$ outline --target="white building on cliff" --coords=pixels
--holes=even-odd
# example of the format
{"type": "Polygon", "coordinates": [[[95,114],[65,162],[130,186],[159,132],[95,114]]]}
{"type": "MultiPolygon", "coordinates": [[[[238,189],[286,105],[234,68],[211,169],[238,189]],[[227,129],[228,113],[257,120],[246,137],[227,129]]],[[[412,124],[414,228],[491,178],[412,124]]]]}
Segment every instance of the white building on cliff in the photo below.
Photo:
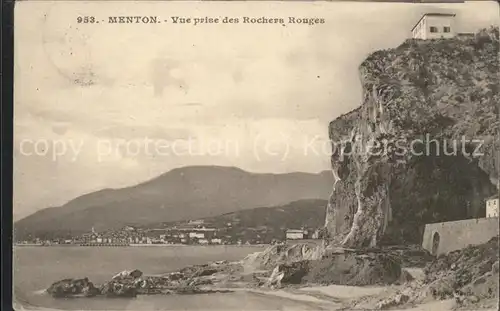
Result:
{"type": "Polygon", "coordinates": [[[455,14],[439,13],[425,13],[419,20],[412,29],[412,34],[414,39],[421,39],[425,40],[429,39],[452,38],[456,36],[456,32],[454,22],[455,14]]]}

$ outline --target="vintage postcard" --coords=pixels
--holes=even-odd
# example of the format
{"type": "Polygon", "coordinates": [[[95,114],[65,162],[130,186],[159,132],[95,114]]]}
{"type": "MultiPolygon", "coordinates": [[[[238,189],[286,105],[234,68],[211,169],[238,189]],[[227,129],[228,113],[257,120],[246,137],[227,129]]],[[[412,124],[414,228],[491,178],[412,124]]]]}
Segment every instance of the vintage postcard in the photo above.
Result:
{"type": "Polygon", "coordinates": [[[17,1],[15,5],[14,170],[14,222],[13,291],[16,310],[397,310],[498,310],[499,110],[499,7],[497,1],[474,1],[457,3],[328,1],[17,1]]]}

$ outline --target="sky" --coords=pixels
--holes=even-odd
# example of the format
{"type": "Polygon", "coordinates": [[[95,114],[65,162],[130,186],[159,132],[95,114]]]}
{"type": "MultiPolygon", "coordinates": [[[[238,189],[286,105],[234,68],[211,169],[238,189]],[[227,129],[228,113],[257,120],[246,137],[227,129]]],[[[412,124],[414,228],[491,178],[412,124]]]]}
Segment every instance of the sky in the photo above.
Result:
{"type": "Polygon", "coordinates": [[[396,47],[411,35],[411,29],[424,12],[456,12],[456,27],[459,32],[470,32],[499,23],[499,7],[494,1],[447,5],[439,4],[412,4],[336,2],[145,2],[24,1],[16,3],[15,15],[14,160],[14,220],[19,219],[43,208],[60,205],[80,195],[101,189],[130,186],[155,177],[177,167],[193,165],[213,165],[234,166],[253,172],[285,173],[294,171],[317,172],[330,168],[328,136],[328,122],[361,105],[361,87],[357,69],[366,56],[377,50],[396,47]],[[107,17],[119,15],[138,16],[158,16],[162,22],[173,16],[195,17],[275,17],[287,20],[289,16],[325,19],[323,24],[204,24],[107,24],[107,17]],[[101,24],[77,24],[77,16],[95,16],[101,24]]]}

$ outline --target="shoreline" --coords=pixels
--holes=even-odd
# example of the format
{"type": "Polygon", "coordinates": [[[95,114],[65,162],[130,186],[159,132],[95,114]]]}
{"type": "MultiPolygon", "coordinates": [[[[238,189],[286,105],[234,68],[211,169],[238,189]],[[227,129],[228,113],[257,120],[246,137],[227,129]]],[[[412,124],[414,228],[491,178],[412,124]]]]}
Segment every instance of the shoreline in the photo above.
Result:
{"type": "Polygon", "coordinates": [[[251,247],[260,248],[269,246],[269,244],[249,244],[251,245],[225,244],[204,245],[196,244],[125,244],[127,245],[111,244],[109,245],[96,243],[95,245],[89,244],[84,245],[76,244],[54,244],[50,245],[36,244],[15,244],[14,247],[108,247],[112,248],[121,247],[251,247]]]}
{"type": "MultiPolygon", "coordinates": [[[[346,306],[353,297],[360,299],[373,297],[374,296],[365,292],[367,288],[376,289],[383,291],[388,288],[386,287],[342,286],[344,285],[326,286],[317,285],[313,286],[297,288],[284,288],[275,290],[271,290],[247,288],[218,288],[218,290],[225,291],[229,294],[234,293],[247,293],[253,295],[269,297],[279,299],[285,299],[292,303],[297,303],[297,309],[305,303],[319,310],[339,311],[346,310],[346,306]],[[347,297],[341,294],[336,296],[334,292],[346,290],[352,293],[358,292],[358,295],[347,297]],[[328,287],[331,289],[331,293],[325,293],[319,297],[314,294],[328,287]]],[[[401,306],[401,308],[391,308],[392,311],[451,311],[456,310],[455,299],[446,299],[444,300],[433,300],[420,303],[413,305],[401,306]]],[[[63,309],[35,306],[28,303],[22,303],[14,298],[13,305],[15,310],[38,311],[63,311],[63,309]]],[[[495,311],[495,308],[481,308],[481,311],[495,311]]],[[[163,309],[166,311],[177,311],[174,309],[163,309]]],[[[104,311],[106,310],[93,309],[90,311],[104,311]]],[[[205,311],[202,309],[193,309],[193,311],[205,311]]],[[[366,310],[376,310],[375,306],[366,310]]],[[[203,294],[206,295],[216,294],[215,292],[203,294]]],[[[80,311],[85,309],[75,309],[72,311],[80,311]]],[[[170,295],[164,295],[167,297],[173,297],[170,295]]]]}
{"type": "MultiPolygon", "coordinates": [[[[334,301],[318,298],[306,292],[302,293],[294,293],[289,290],[291,289],[281,289],[275,290],[267,289],[241,288],[220,288],[223,290],[228,290],[234,292],[246,292],[254,294],[269,296],[287,299],[302,302],[315,303],[323,305],[327,305],[341,307],[339,303],[334,301]]],[[[336,298],[335,296],[331,298],[336,298]]]]}
{"type": "MultiPolygon", "coordinates": [[[[198,290],[186,292],[181,286],[180,290],[164,287],[168,293],[157,291],[144,291],[139,294],[146,300],[148,295],[165,295],[170,297],[180,295],[211,295],[223,292],[230,294],[235,293],[243,293],[284,299],[292,304],[303,305],[309,305],[318,310],[345,310],[353,307],[367,309],[389,308],[394,311],[406,310],[411,311],[451,311],[461,307],[455,298],[447,298],[442,300],[431,298],[426,298],[401,302],[395,302],[398,295],[402,295],[408,298],[414,296],[405,289],[412,291],[421,289],[417,286],[424,276],[422,268],[415,266],[404,268],[412,277],[408,282],[417,282],[410,286],[406,282],[383,286],[321,285],[317,283],[306,283],[276,288],[268,287],[261,287],[263,275],[259,274],[255,267],[248,266],[251,271],[245,266],[244,259],[227,261],[211,261],[201,265],[189,265],[183,268],[164,271],[160,273],[146,274],[147,277],[165,277],[165,275],[177,272],[188,276],[189,282],[188,287],[192,286],[198,290]],[[240,264],[243,266],[234,268],[230,266],[240,264]],[[202,270],[189,270],[198,267],[202,270]],[[211,280],[208,284],[203,281],[211,280]],[[192,284],[195,279],[197,284],[192,284]],[[248,279],[251,275],[254,279],[248,279]],[[185,272],[181,270],[189,269],[185,272]],[[257,283],[259,287],[254,287],[257,283]]],[[[257,253],[262,252],[258,249],[267,245],[195,245],[207,247],[224,247],[229,246],[246,247],[250,246],[255,247],[257,253]]],[[[183,244],[176,245],[133,244],[129,246],[147,247],[152,246],[159,247],[192,246],[183,244]]],[[[497,309],[490,308],[491,304],[482,306],[482,311],[492,311],[497,309]]],[[[29,305],[22,308],[28,310],[43,310],[29,305]]],[[[170,286],[169,284],[157,283],[153,279],[153,286],[170,286]]]]}

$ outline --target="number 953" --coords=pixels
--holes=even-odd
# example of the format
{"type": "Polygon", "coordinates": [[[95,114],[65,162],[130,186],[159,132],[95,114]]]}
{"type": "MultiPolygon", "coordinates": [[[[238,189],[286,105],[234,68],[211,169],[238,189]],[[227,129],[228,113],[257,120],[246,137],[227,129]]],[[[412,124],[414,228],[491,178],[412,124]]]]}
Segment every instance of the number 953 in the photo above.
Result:
{"type": "Polygon", "coordinates": [[[95,17],[91,16],[80,16],[78,17],[77,18],[77,23],[96,23],[96,21],[95,17]]]}

